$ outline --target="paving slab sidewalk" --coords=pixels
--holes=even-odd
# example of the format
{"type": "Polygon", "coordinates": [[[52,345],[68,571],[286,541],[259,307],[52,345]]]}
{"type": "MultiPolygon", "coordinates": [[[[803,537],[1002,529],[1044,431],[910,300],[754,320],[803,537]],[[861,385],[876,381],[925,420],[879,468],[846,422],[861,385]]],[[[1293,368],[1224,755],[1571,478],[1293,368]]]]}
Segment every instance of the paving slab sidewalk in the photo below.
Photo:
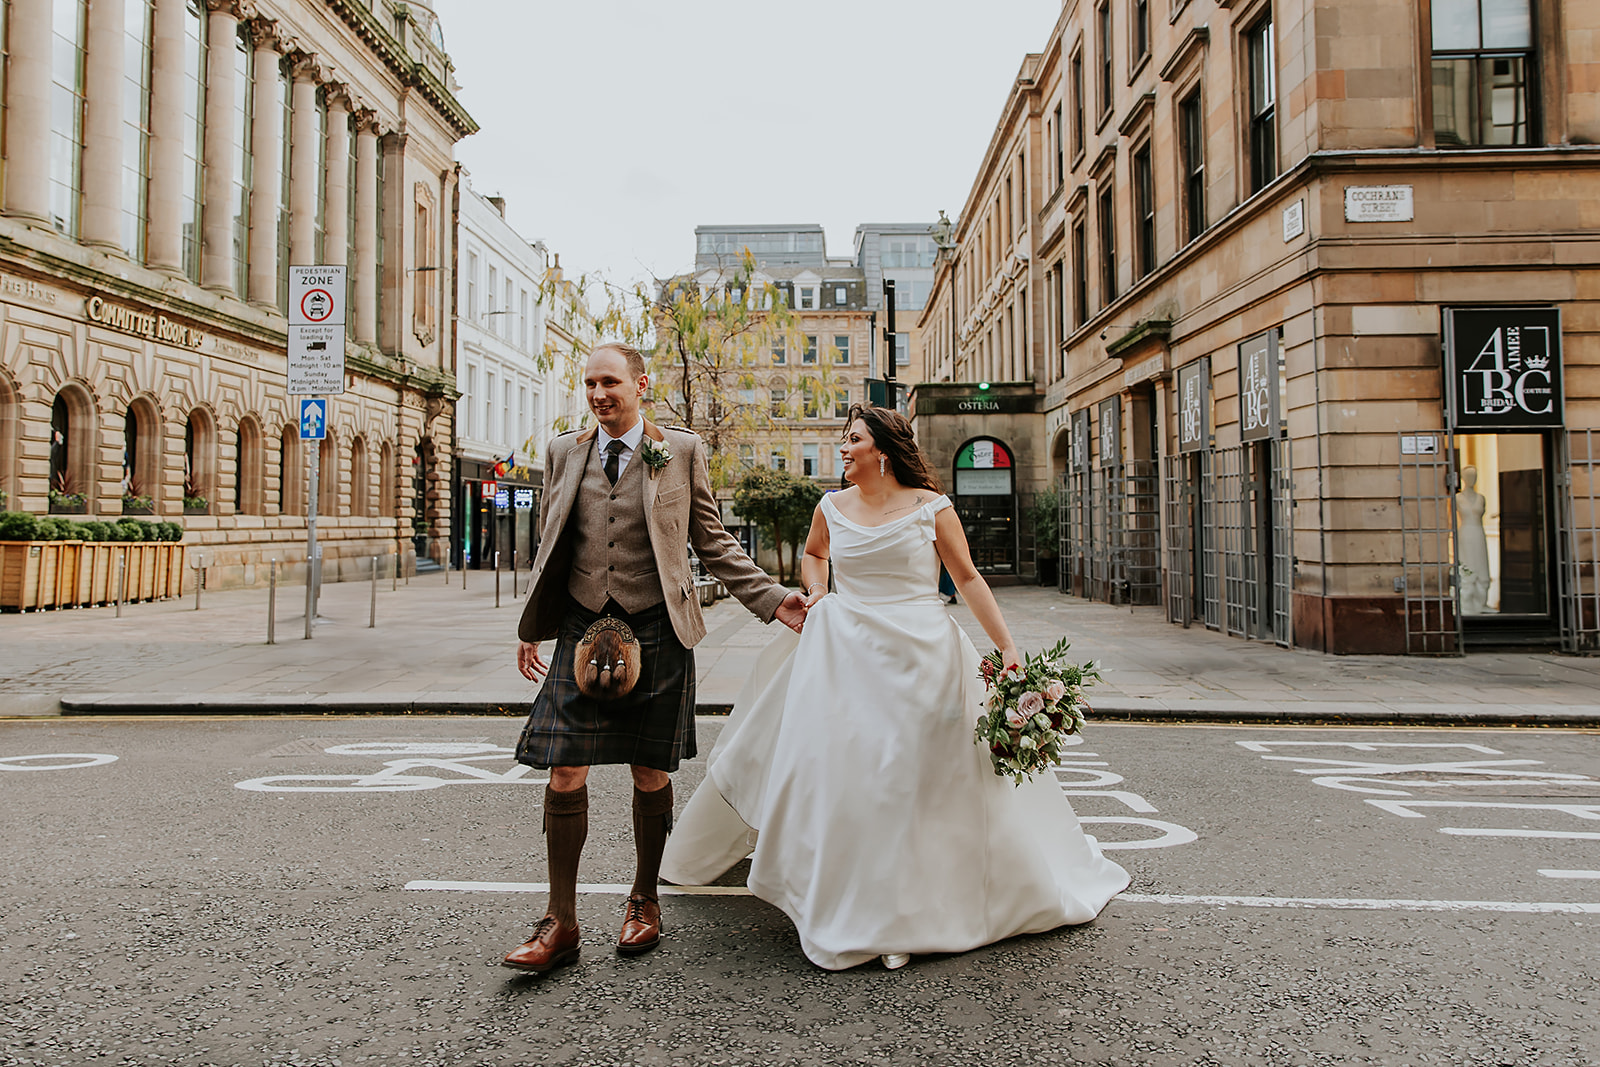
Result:
{"type": "MultiPolygon", "coordinates": [[[[280,589],[275,645],[266,645],[266,590],[206,593],[197,611],[192,600],[125,606],[120,619],[110,607],[0,616],[0,715],[113,714],[523,714],[535,688],[514,669],[515,626],[520,607],[504,575],[497,609],[492,573],[469,572],[465,590],[457,573],[378,585],[376,628],[368,628],[371,586],[358,582],[326,585],[312,641],[304,640],[303,590],[280,589]]],[[[1159,609],[1095,605],[1036,586],[996,590],[1019,647],[1035,650],[1068,634],[1075,654],[1102,663],[1107,680],[1089,696],[1097,717],[1156,721],[1446,723],[1600,726],[1600,658],[1538,653],[1479,653],[1461,658],[1334,656],[1281,648],[1167,624],[1159,609]]],[[[701,711],[727,711],[756,656],[774,634],[730,599],[706,610],[707,638],[696,648],[701,711]]],[[[982,651],[990,644],[963,604],[949,609],[982,651]]]]}

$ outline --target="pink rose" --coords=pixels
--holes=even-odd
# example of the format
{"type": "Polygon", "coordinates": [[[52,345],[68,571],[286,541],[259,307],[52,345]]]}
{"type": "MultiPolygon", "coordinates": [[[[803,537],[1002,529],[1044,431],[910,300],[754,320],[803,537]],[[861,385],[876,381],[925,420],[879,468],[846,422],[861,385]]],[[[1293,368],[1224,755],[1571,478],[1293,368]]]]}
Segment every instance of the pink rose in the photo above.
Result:
{"type": "Polygon", "coordinates": [[[1044,694],[1047,700],[1052,703],[1060,701],[1066,692],[1066,686],[1060,679],[1051,681],[1045,688],[1044,694]]]}
{"type": "Polygon", "coordinates": [[[1025,691],[1018,700],[1018,710],[1026,719],[1043,710],[1045,705],[1045,699],[1041,694],[1035,691],[1025,691]]]}
{"type": "Polygon", "coordinates": [[[1014,729],[1019,729],[1023,727],[1028,720],[1029,716],[1023,713],[1020,707],[1007,708],[1005,715],[1008,726],[1014,729]]]}

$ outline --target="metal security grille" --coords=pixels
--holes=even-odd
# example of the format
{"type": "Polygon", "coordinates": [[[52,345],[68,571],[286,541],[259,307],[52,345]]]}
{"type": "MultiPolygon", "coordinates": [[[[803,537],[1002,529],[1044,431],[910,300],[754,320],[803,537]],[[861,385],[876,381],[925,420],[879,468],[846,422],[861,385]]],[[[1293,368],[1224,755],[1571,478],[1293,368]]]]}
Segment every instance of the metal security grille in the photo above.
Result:
{"type": "Polygon", "coordinates": [[[1294,534],[1294,513],[1292,441],[1284,437],[1270,443],[1272,457],[1270,510],[1274,539],[1271,548],[1271,638],[1281,647],[1289,647],[1292,642],[1292,601],[1295,561],[1293,548],[1294,534]]]}
{"type": "Polygon", "coordinates": [[[1558,492],[1558,506],[1561,510],[1562,584],[1562,646],[1565,651],[1591,653],[1600,651],[1600,432],[1586,429],[1569,431],[1565,436],[1564,491],[1558,492]]]}
{"type": "Polygon", "coordinates": [[[1213,456],[1214,493],[1217,536],[1222,556],[1223,594],[1222,629],[1231,636],[1251,636],[1255,631],[1252,605],[1256,603],[1258,564],[1253,542],[1249,504],[1251,495],[1244,473],[1247,463],[1246,446],[1218,449],[1213,456]]]}
{"type": "Polygon", "coordinates": [[[1116,604],[1121,586],[1121,482],[1120,465],[1093,470],[1090,481],[1089,536],[1089,579],[1085,592],[1086,598],[1116,604]]]}
{"type": "Polygon", "coordinates": [[[1161,576],[1160,488],[1156,464],[1148,460],[1124,465],[1122,549],[1126,599],[1133,604],[1152,605],[1160,602],[1161,576]]]}
{"type": "Polygon", "coordinates": [[[1208,627],[1251,639],[1270,640],[1287,647],[1292,641],[1293,529],[1293,490],[1290,441],[1277,440],[1167,458],[1165,472],[1168,494],[1165,527],[1167,542],[1167,612],[1169,621],[1186,624],[1198,616],[1208,627]]]}
{"type": "Polygon", "coordinates": [[[1407,652],[1413,654],[1458,655],[1462,653],[1462,622],[1458,610],[1459,574],[1453,558],[1456,535],[1455,476],[1450,460],[1455,444],[1446,431],[1434,430],[1400,434],[1399,495],[1402,542],[1402,580],[1407,652]]]}
{"type": "Polygon", "coordinates": [[[1058,507],[1058,588],[1061,593],[1073,592],[1073,563],[1075,542],[1073,534],[1074,498],[1071,484],[1068,475],[1063,474],[1058,477],[1057,493],[1058,507]]]}
{"type": "Polygon", "coordinates": [[[1218,524],[1217,487],[1213,452],[1198,452],[1199,476],[1199,517],[1196,541],[1198,548],[1198,564],[1203,621],[1208,629],[1219,629],[1221,625],[1221,595],[1220,563],[1217,539],[1218,524]]]}
{"type": "Polygon", "coordinates": [[[1091,566],[1094,556],[1094,483],[1089,470],[1073,470],[1062,478],[1062,485],[1067,486],[1061,498],[1066,501],[1067,519],[1061,526],[1067,539],[1067,547],[1061,552],[1062,590],[1085,597],[1090,596],[1091,566]]]}

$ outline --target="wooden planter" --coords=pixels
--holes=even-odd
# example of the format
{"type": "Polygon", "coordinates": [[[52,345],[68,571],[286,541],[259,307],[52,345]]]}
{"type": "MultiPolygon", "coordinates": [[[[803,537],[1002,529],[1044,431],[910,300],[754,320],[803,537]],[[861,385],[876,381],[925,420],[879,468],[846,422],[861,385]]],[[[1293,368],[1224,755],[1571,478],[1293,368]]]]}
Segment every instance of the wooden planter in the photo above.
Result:
{"type": "Polygon", "coordinates": [[[117,598],[117,560],[126,553],[126,600],[135,601],[181,597],[186,549],[180,542],[133,542],[30,541],[26,542],[0,542],[0,610],[30,610],[113,603],[117,598]]]}
{"type": "Polygon", "coordinates": [[[154,514],[154,503],[134,503],[124,498],[121,509],[122,516],[147,516],[154,514]]]}

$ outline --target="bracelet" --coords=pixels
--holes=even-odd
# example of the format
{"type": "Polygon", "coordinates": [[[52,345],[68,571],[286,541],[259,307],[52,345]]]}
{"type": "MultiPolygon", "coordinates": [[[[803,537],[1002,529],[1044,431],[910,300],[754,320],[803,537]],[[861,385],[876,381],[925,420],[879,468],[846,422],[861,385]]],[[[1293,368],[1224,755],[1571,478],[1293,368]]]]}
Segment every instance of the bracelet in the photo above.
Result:
{"type": "Polygon", "coordinates": [[[822,582],[815,583],[812,583],[806,587],[806,592],[809,594],[813,588],[820,587],[826,589],[826,583],[822,582]]]}

